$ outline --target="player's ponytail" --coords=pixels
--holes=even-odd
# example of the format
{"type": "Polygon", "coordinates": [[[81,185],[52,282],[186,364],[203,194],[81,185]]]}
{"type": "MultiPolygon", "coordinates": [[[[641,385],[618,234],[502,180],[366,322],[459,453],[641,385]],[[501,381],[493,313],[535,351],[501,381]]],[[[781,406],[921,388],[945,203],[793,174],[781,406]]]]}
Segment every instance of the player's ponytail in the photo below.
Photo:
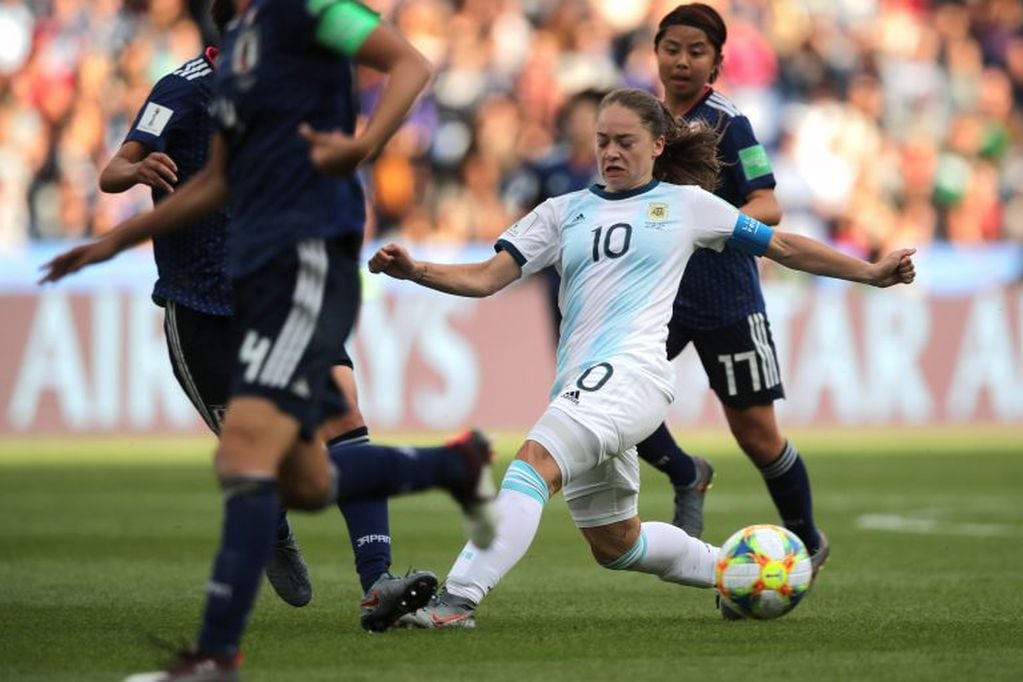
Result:
{"type": "Polygon", "coordinates": [[[614,103],[625,107],[636,113],[645,128],[656,138],[664,136],[666,145],[663,153],[655,160],[653,174],[654,178],[675,184],[688,184],[697,185],[709,191],[715,190],[721,163],[717,151],[719,133],[704,123],[678,124],[662,102],[647,92],[636,89],[620,89],[611,92],[601,101],[600,110],[614,103]]]}
{"type": "Polygon", "coordinates": [[[716,189],[721,163],[717,150],[720,133],[702,121],[677,123],[663,103],[659,102],[666,124],[666,142],[664,152],[655,160],[653,174],[655,178],[675,184],[693,184],[712,192],[716,189]]]}

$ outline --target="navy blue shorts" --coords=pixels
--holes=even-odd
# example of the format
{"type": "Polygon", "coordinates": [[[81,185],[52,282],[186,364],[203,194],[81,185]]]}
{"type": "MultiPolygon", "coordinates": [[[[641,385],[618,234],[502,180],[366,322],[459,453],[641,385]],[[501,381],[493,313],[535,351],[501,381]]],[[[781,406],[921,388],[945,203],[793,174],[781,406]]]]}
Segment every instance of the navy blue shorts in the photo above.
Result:
{"type": "Polygon", "coordinates": [[[302,438],[312,439],[323,420],[347,411],[346,401],[329,371],[334,364],[352,364],[343,350],[343,344],[354,327],[360,304],[359,243],[354,237],[333,240],[307,239],[282,252],[258,269],[234,281],[234,347],[238,350],[233,363],[230,397],[255,396],[266,398],[299,422],[302,438]]]}
{"type": "Polygon", "coordinates": [[[219,434],[228,398],[233,364],[234,350],[232,345],[233,333],[233,322],[231,317],[206,314],[169,300],[165,304],[164,330],[172,368],[177,381],[204,421],[214,433],[219,434]]]}
{"type": "Polygon", "coordinates": [[[673,320],[669,327],[667,350],[668,360],[674,360],[690,342],[694,344],[711,386],[723,404],[736,409],[768,404],[785,396],[779,370],[776,352],[769,324],[764,313],[757,312],[749,315],[746,319],[732,325],[710,330],[695,330],[673,320]]]}

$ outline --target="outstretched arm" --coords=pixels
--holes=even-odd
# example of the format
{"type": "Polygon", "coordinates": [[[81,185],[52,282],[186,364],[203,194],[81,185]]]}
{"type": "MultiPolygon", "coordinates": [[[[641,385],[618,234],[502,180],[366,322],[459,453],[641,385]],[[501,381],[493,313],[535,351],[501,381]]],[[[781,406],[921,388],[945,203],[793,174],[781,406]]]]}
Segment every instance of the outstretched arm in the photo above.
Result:
{"type": "Polygon", "coordinates": [[[884,288],[900,283],[909,285],[915,278],[915,269],[912,259],[915,249],[902,249],[891,252],[875,264],[849,256],[813,239],[792,233],[774,232],[763,255],[787,267],[818,275],[858,282],[884,288]]]}
{"type": "Polygon", "coordinates": [[[54,282],[87,266],[108,260],[124,250],[141,242],[188,225],[220,208],[227,202],[229,194],[226,173],[226,151],[222,138],[216,134],[212,140],[209,160],[206,166],[176,192],[160,203],[152,211],[135,216],[119,225],[106,235],[85,245],[76,247],[58,256],[42,267],[45,272],[39,283],[54,282]]]}
{"type": "Polygon", "coordinates": [[[521,276],[521,268],[509,253],[503,250],[485,262],[462,264],[442,264],[420,261],[412,258],[404,247],[393,243],[380,248],[369,261],[369,270],[374,273],[383,273],[397,279],[410,280],[425,287],[451,294],[469,297],[486,297],[502,289],[521,276]]]}

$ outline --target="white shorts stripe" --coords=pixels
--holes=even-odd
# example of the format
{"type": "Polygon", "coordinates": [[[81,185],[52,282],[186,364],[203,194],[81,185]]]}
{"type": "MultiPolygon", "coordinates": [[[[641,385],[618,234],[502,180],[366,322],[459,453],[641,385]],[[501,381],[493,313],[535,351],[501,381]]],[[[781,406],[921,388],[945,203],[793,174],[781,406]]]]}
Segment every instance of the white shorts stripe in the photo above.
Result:
{"type": "Polygon", "coordinates": [[[323,241],[317,240],[299,245],[300,269],[306,271],[301,289],[297,285],[294,300],[308,311],[308,315],[303,317],[303,323],[295,327],[290,338],[282,348],[282,357],[296,357],[295,362],[290,365],[284,364],[282,370],[284,374],[278,378],[281,386],[286,385],[290,380],[298,361],[304,353],[309,341],[315,333],[323,298],[327,271],[327,259],[323,241]],[[308,262],[312,267],[305,267],[308,262]]]}
{"type": "Polygon", "coordinates": [[[311,289],[314,285],[312,277],[302,260],[302,250],[298,253],[300,263],[293,295],[293,306],[289,314],[263,369],[260,379],[262,384],[283,387],[287,382],[288,376],[282,374],[286,369],[286,362],[293,356],[302,340],[308,333],[309,321],[303,313],[310,304],[311,289]]]}
{"type": "Polygon", "coordinates": [[[300,242],[297,246],[299,265],[292,307],[259,377],[259,382],[264,385],[281,388],[287,385],[314,334],[324,298],[327,270],[327,257],[323,240],[311,239],[300,242]]]}
{"type": "Polygon", "coordinates": [[[776,352],[770,343],[768,334],[766,317],[762,313],[760,316],[760,325],[766,350],[768,354],[772,377],[771,387],[781,384],[781,377],[778,365],[776,352]]]}
{"type": "Polygon", "coordinates": [[[219,435],[220,429],[219,420],[209,411],[198,390],[187,364],[177,327],[176,304],[172,301],[167,301],[165,311],[164,329],[171,352],[174,366],[180,373],[186,394],[210,429],[219,435]]]}
{"type": "Polygon", "coordinates": [[[780,383],[776,360],[773,350],[768,342],[766,330],[764,323],[764,317],[762,313],[755,313],[748,316],[748,321],[752,338],[757,352],[761,360],[766,388],[772,388],[780,383]]]}

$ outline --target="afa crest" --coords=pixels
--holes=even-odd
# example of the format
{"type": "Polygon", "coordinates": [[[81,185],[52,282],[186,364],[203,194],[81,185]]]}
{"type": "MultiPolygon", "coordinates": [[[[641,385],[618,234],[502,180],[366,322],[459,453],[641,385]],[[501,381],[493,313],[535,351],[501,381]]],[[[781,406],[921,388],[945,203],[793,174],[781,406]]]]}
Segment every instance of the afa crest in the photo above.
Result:
{"type": "Polygon", "coordinates": [[[662,223],[668,220],[669,212],[669,208],[668,204],[661,202],[654,202],[647,205],[647,219],[649,222],[662,223]]]}

